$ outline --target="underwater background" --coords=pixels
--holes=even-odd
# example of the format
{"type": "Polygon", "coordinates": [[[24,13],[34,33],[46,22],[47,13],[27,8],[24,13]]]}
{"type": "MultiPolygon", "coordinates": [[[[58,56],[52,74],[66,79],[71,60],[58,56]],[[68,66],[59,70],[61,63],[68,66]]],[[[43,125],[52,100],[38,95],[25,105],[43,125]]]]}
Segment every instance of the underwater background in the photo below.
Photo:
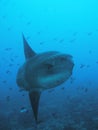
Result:
{"type": "Polygon", "coordinates": [[[98,130],[98,1],[96,0],[45,0],[0,0],[0,130],[59,130],[98,130]],[[42,93],[40,101],[38,119],[39,117],[39,122],[37,128],[36,128],[33,114],[30,103],[28,97],[28,93],[24,91],[20,91],[16,83],[16,75],[19,68],[25,61],[23,47],[22,33],[24,33],[27,40],[34,51],[38,53],[53,50],[62,52],[67,53],[72,55],[75,66],[71,78],[63,84],[59,86],[54,89],[50,89],[42,93]]]}

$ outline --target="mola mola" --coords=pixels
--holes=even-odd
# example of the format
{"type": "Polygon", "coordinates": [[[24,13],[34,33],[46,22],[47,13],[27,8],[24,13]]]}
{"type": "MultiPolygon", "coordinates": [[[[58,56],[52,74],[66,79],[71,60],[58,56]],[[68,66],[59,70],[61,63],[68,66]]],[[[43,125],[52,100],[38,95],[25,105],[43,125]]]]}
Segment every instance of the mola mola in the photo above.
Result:
{"type": "Polygon", "coordinates": [[[33,51],[27,42],[23,34],[24,52],[26,61],[25,62],[19,69],[17,74],[17,78],[16,81],[20,89],[27,90],[29,93],[29,97],[30,101],[33,111],[36,123],[37,123],[38,110],[39,104],[40,94],[41,96],[42,91],[53,88],[59,85],[60,85],[68,79],[72,74],[73,69],[74,65],[73,61],[72,60],[72,56],[68,54],[61,53],[57,51],[50,51],[42,53],[37,54],[35,51],[33,51]]]}

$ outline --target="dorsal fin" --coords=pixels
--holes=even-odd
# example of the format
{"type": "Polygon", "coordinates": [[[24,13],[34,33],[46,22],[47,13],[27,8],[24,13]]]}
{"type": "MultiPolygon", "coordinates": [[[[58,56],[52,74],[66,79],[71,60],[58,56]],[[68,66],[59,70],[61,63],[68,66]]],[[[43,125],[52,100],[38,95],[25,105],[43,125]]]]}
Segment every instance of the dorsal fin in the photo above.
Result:
{"type": "Polygon", "coordinates": [[[34,56],[35,54],[36,56],[36,54],[29,45],[25,38],[23,34],[22,35],[23,39],[24,49],[25,59],[28,59],[34,56]]]}

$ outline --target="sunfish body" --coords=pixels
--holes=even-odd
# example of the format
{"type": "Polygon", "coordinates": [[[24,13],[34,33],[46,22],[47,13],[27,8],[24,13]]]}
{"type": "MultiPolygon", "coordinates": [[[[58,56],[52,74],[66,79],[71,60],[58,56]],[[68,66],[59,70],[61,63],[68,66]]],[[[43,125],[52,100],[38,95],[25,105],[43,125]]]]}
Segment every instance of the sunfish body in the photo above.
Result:
{"type": "Polygon", "coordinates": [[[74,64],[72,60],[72,56],[67,54],[65,54],[55,51],[51,51],[38,54],[33,51],[27,42],[24,36],[23,35],[24,50],[25,58],[26,60],[24,64],[19,69],[17,74],[17,78],[16,80],[17,84],[20,88],[21,89],[26,90],[29,92],[29,96],[30,100],[34,115],[36,123],[37,121],[38,112],[39,102],[40,96],[42,91],[45,90],[53,88],[61,84],[67,80],[72,74],[72,69],[73,71],[74,64]]]}

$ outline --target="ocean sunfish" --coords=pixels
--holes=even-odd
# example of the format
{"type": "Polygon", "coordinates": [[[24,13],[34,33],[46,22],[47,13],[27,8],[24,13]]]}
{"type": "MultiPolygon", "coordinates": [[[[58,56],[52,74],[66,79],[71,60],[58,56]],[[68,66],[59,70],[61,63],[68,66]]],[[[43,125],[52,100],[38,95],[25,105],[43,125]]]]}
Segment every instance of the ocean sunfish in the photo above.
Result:
{"type": "Polygon", "coordinates": [[[25,59],[26,59],[24,64],[20,67],[18,71],[16,80],[17,84],[20,88],[20,89],[25,90],[29,92],[29,97],[32,108],[34,115],[34,117],[37,124],[38,109],[39,105],[40,96],[42,92],[42,91],[53,88],[59,85],[60,85],[66,81],[72,74],[73,69],[74,65],[73,61],[72,60],[72,56],[68,54],[61,53],[57,51],[50,51],[37,54],[36,52],[32,50],[25,38],[23,34],[23,39],[24,49],[25,59]]]}

